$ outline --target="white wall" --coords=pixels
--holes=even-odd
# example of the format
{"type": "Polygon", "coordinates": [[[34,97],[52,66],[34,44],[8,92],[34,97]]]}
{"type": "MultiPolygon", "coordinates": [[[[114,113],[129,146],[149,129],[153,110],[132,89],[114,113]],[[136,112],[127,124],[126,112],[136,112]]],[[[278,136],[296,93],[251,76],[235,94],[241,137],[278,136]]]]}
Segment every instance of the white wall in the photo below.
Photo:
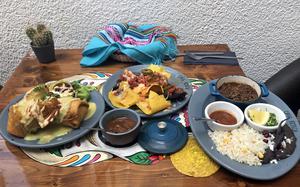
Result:
{"type": "Polygon", "coordinates": [[[115,0],[78,0],[52,1],[48,0],[42,1],[24,0],[20,1],[12,0],[0,0],[0,84],[4,83],[25,54],[29,49],[29,41],[24,32],[26,26],[40,22],[47,24],[53,31],[57,48],[82,48],[91,36],[104,25],[110,22],[125,21],[131,21],[137,23],[157,23],[171,27],[180,37],[179,44],[198,44],[227,43],[233,51],[237,51],[238,56],[245,58],[241,62],[242,67],[248,76],[260,81],[264,81],[280,69],[300,56],[300,0],[270,0],[266,1],[258,0],[248,1],[228,0],[224,1],[220,0],[170,0],[166,1],[152,0],[125,0],[121,1],[115,0]]]}

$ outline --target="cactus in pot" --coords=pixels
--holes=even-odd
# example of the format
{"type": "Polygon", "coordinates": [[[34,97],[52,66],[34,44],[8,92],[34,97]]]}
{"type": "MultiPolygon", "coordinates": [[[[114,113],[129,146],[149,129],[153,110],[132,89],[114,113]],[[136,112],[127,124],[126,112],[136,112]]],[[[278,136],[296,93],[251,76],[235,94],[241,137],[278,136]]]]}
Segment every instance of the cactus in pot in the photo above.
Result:
{"type": "Polygon", "coordinates": [[[43,24],[37,24],[36,28],[37,26],[37,32],[41,33],[42,32],[47,29],[45,25],[43,24]]]}
{"type": "Polygon", "coordinates": [[[55,59],[54,43],[53,41],[52,32],[46,28],[46,26],[42,24],[38,24],[36,27],[36,29],[32,27],[30,27],[26,29],[26,33],[29,38],[31,41],[31,46],[36,55],[38,59],[41,63],[48,63],[54,61],[55,59]]]}

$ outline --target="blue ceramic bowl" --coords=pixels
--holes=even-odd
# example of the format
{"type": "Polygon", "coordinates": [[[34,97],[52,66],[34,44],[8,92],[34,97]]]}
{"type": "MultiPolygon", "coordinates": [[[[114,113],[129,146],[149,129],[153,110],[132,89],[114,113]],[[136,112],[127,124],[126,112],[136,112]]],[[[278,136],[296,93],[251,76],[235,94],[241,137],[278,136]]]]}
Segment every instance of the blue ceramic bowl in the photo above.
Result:
{"type": "Polygon", "coordinates": [[[99,125],[102,130],[102,135],[105,140],[112,145],[117,146],[121,146],[128,145],[134,142],[138,136],[141,119],[137,112],[134,111],[130,109],[114,109],[105,113],[102,117],[99,122],[99,125]],[[114,133],[106,130],[106,126],[108,122],[119,117],[126,117],[131,119],[135,121],[136,123],[134,127],[125,132],[121,133],[114,133]]]}
{"type": "Polygon", "coordinates": [[[214,80],[209,83],[209,87],[210,93],[214,96],[216,96],[218,100],[222,100],[225,101],[230,102],[240,107],[240,108],[244,108],[251,104],[259,102],[262,97],[267,97],[269,94],[268,88],[262,83],[258,83],[255,81],[247,77],[243,76],[233,75],[229,75],[231,76],[226,76],[221,78],[217,80],[214,80]],[[231,99],[226,97],[220,93],[219,88],[225,83],[232,83],[230,82],[240,83],[248,85],[252,87],[256,92],[258,96],[256,99],[248,101],[243,102],[235,101],[231,99]]]}

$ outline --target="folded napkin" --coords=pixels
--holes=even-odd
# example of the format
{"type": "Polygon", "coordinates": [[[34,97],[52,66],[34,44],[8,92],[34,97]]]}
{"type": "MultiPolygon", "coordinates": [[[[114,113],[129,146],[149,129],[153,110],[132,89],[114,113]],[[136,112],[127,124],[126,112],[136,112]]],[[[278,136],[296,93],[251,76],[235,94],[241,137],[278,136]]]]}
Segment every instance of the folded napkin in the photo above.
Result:
{"type": "MultiPolygon", "coordinates": [[[[200,60],[197,60],[193,58],[188,55],[185,55],[184,58],[184,64],[192,64],[207,65],[211,64],[226,65],[237,65],[239,64],[237,59],[229,59],[211,58],[204,58],[200,60]]],[[[235,52],[225,52],[222,54],[212,54],[209,52],[200,52],[198,53],[194,51],[188,52],[188,51],[185,53],[193,53],[200,57],[203,56],[229,56],[236,57],[236,56],[235,52]]]]}
{"type": "Polygon", "coordinates": [[[175,59],[177,53],[176,40],[176,35],[169,30],[169,29],[152,24],[147,24],[139,26],[134,25],[130,23],[125,24],[119,23],[113,23],[115,24],[110,24],[104,28],[104,30],[99,31],[96,36],[92,37],[91,39],[85,47],[82,53],[83,56],[80,62],[81,66],[95,66],[99,65],[107,59],[111,55],[116,52],[119,52],[124,54],[138,62],[144,64],[161,64],[164,59],[175,59]]]}

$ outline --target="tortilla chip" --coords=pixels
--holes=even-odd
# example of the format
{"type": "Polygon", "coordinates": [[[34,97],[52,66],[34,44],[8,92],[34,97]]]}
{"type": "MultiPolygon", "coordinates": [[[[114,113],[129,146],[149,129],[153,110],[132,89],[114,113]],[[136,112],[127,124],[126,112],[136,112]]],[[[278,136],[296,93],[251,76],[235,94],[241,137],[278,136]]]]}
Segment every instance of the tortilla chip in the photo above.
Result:
{"type": "Polygon", "coordinates": [[[220,166],[215,163],[214,161],[209,158],[199,146],[196,141],[194,137],[189,137],[188,141],[184,148],[178,152],[169,156],[171,157],[171,161],[175,168],[181,173],[189,176],[198,177],[207,177],[217,172],[220,166]]]}
{"type": "Polygon", "coordinates": [[[128,88],[127,89],[123,91],[122,96],[122,98],[120,102],[122,105],[130,107],[131,106],[135,105],[139,100],[139,95],[132,90],[133,89],[128,88]]]}
{"type": "Polygon", "coordinates": [[[165,95],[159,95],[156,93],[152,91],[150,91],[149,96],[149,104],[152,112],[155,113],[162,110],[167,108],[171,106],[171,102],[166,100],[164,96],[165,95]]]}
{"type": "Polygon", "coordinates": [[[116,96],[111,90],[108,94],[108,97],[113,106],[117,107],[118,108],[127,108],[130,106],[126,106],[121,103],[121,98],[120,96],[116,96]]]}
{"type": "Polygon", "coordinates": [[[112,104],[114,106],[118,108],[128,108],[136,104],[139,100],[139,95],[133,91],[133,90],[129,88],[125,88],[124,91],[117,96],[111,91],[109,92],[108,97],[112,104]]]}
{"type": "Polygon", "coordinates": [[[152,112],[147,98],[145,101],[141,101],[135,104],[139,107],[138,108],[142,110],[145,114],[150,115],[152,114],[152,112]]]}
{"type": "Polygon", "coordinates": [[[149,96],[149,98],[144,101],[141,101],[135,104],[145,113],[145,114],[150,115],[157,112],[167,108],[170,106],[171,106],[171,102],[166,100],[164,96],[163,95],[159,95],[156,93],[152,91],[150,91],[149,96]]]}

